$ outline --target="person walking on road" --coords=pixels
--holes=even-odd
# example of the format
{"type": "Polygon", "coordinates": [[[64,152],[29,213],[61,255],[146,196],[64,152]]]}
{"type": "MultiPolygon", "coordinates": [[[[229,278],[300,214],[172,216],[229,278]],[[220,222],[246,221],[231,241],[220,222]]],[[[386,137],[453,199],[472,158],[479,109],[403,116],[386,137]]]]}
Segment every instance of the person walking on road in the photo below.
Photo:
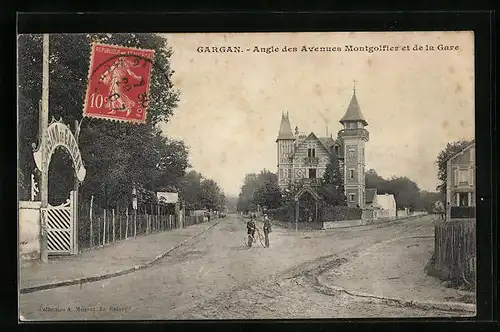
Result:
{"type": "Polygon", "coordinates": [[[267,215],[268,214],[264,215],[264,222],[263,229],[265,240],[265,247],[269,247],[269,234],[271,231],[271,224],[267,215]]]}

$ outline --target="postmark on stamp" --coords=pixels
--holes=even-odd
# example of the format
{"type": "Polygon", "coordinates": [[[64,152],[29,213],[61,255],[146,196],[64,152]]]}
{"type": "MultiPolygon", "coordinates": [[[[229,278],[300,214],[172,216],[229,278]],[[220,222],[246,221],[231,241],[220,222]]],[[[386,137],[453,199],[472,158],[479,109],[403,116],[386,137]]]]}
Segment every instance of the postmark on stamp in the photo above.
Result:
{"type": "Polygon", "coordinates": [[[84,109],[84,116],[119,121],[142,123],[146,121],[146,112],[149,102],[150,75],[154,57],[154,50],[132,48],[113,45],[93,44],[92,49],[87,90],[84,109]]]}

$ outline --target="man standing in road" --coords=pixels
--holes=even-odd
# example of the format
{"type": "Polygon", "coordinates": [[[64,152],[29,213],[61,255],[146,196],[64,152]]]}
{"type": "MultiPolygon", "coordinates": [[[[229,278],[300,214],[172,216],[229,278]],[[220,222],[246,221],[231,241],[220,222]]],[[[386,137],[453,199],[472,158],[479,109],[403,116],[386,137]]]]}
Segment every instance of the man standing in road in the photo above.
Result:
{"type": "Polygon", "coordinates": [[[255,238],[255,234],[256,226],[253,219],[253,217],[252,215],[250,219],[247,223],[248,244],[248,247],[252,247],[253,242],[255,238]]]}
{"type": "Polygon", "coordinates": [[[263,229],[265,240],[265,247],[269,247],[269,234],[271,231],[271,223],[266,213],[264,216],[264,222],[263,229]]]}

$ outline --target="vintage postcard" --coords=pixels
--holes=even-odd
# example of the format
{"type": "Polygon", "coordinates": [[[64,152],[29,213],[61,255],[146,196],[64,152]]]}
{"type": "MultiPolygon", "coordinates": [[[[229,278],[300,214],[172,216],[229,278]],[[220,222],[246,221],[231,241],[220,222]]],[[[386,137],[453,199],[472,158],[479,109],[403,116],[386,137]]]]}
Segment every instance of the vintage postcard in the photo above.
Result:
{"type": "Polygon", "coordinates": [[[156,33],[18,34],[19,315],[21,321],[84,320],[158,320],[459,317],[476,315],[476,246],[474,33],[463,32],[211,33],[160,34],[156,33]]]}

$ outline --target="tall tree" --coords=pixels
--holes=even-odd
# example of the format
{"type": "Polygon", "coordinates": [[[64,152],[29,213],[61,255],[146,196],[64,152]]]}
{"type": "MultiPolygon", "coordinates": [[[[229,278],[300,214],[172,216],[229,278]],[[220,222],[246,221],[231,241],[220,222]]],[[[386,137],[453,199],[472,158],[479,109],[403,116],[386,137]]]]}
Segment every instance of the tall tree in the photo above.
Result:
{"type": "Polygon", "coordinates": [[[220,205],[224,204],[224,199],[221,195],[222,193],[219,187],[215,181],[211,179],[205,179],[201,181],[200,188],[200,200],[203,207],[212,210],[219,210],[223,207],[220,205]]]}
{"type": "Polygon", "coordinates": [[[407,208],[413,211],[417,205],[417,203],[420,198],[420,190],[417,184],[408,178],[406,177],[393,177],[388,183],[388,188],[394,195],[396,203],[398,209],[402,209],[407,208]]]}
{"type": "Polygon", "coordinates": [[[389,181],[378,175],[376,171],[372,169],[369,169],[365,174],[365,184],[366,188],[376,188],[378,194],[383,194],[388,193],[393,194],[388,187],[389,181]]]}
{"type": "Polygon", "coordinates": [[[431,192],[423,190],[420,192],[420,196],[418,200],[416,205],[415,210],[420,211],[425,211],[431,213],[434,211],[435,203],[439,201],[443,202],[443,198],[440,192],[431,192]]]}
{"type": "Polygon", "coordinates": [[[457,153],[467,146],[471,142],[464,140],[459,140],[457,141],[449,142],[441,152],[437,156],[436,162],[438,169],[438,179],[440,182],[436,189],[437,190],[444,195],[446,195],[446,189],[447,169],[446,164],[449,158],[450,158],[457,153]]]}
{"type": "Polygon", "coordinates": [[[203,208],[200,200],[201,194],[200,188],[201,182],[203,178],[201,174],[194,170],[190,170],[181,180],[180,185],[180,192],[188,210],[198,210],[203,208]]]}
{"type": "Polygon", "coordinates": [[[281,193],[277,184],[278,179],[276,174],[264,169],[259,174],[251,173],[246,175],[240,194],[239,194],[237,206],[238,211],[253,211],[257,209],[257,205],[264,205],[263,202],[271,203],[271,205],[276,206],[274,202],[277,198],[277,194],[276,187],[280,193],[281,198],[281,193]]]}
{"type": "MultiPolygon", "coordinates": [[[[170,58],[172,51],[165,38],[155,34],[60,34],[50,36],[50,104],[49,117],[60,118],[72,127],[75,120],[81,121],[80,146],[84,163],[87,169],[87,177],[81,188],[81,195],[88,198],[93,194],[95,203],[104,206],[113,205],[120,200],[130,200],[131,187],[135,184],[150,192],[146,197],[152,197],[155,189],[176,183],[174,179],[166,174],[172,171],[175,177],[181,175],[186,164],[184,155],[188,154],[178,142],[166,141],[161,142],[157,124],[170,118],[179,101],[179,92],[173,88],[171,77],[174,72],[170,67],[170,58]],[[151,74],[150,97],[147,121],[141,125],[114,122],[91,118],[82,118],[82,111],[87,85],[90,54],[92,42],[96,42],[151,49],[155,50],[154,63],[151,74]],[[157,167],[167,156],[172,153],[169,169],[161,173],[157,167]]],[[[19,39],[19,116],[20,120],[19,137],[20,167],[24,180],[23,187],[27,186],[26,180],[34,168],[31,144],[37,142],[38,118],[38,103],[41,98],[42,66],[42,39],[40,35],[21,35],[19,39]]],[[[71,161],[67,158],[56,158],[50,166],[54,175],[63,176],[56,181],[48,181],[53,184],[66,182],[70,188],[73,178],[65,174],[65,170],[72,170],[71,161]]],[[[68,186],[61,184],[63,188],[68,186]]]]}
{"type": "Polygon", "coordinates": [[[277,177],[273,180],[268,179],[263,183],[259,185],[254,194],[253,203],[261,206],[262,207],[266,207],[270,209],[274,209],[280,206],[281,200],[281,192],[279,187],[277,183],[277,177]]]}
{"type": "Polygon", "coordinates": [[[415,182],[406,177],[393,177],[390,179],[385,179],[377,174],[375,170],[371,169],[366,172],[365,180],[366,188],[377,188],[377,194],[385,194],[385,193],[394,195],[398,210],[399,209],[408,208],[412,210],[421,205],[420,200],[421,198],[420,189],[415,182]]]}
{"type": "Polygon", "coordinates": [[[344,190],[342,173],[340,170],[339,163],[336,153],[331,153],[329,162],[327,165],[323,178],[322,185],[319,191],[321,195],[325,200],[329,204],[337,206],[347,206],[347,199],[345,195],[344,190]]]}
{"type": "Polygon", "coordinates": [[[254,194],[258,187],[259,186],[258,175],[254,173],[250,173],[245,176],[245,179],[239,195],[238,197],[237,206],[238,211],[246,211],[255,210],[256,206],[253,201],[254,194]]]}

